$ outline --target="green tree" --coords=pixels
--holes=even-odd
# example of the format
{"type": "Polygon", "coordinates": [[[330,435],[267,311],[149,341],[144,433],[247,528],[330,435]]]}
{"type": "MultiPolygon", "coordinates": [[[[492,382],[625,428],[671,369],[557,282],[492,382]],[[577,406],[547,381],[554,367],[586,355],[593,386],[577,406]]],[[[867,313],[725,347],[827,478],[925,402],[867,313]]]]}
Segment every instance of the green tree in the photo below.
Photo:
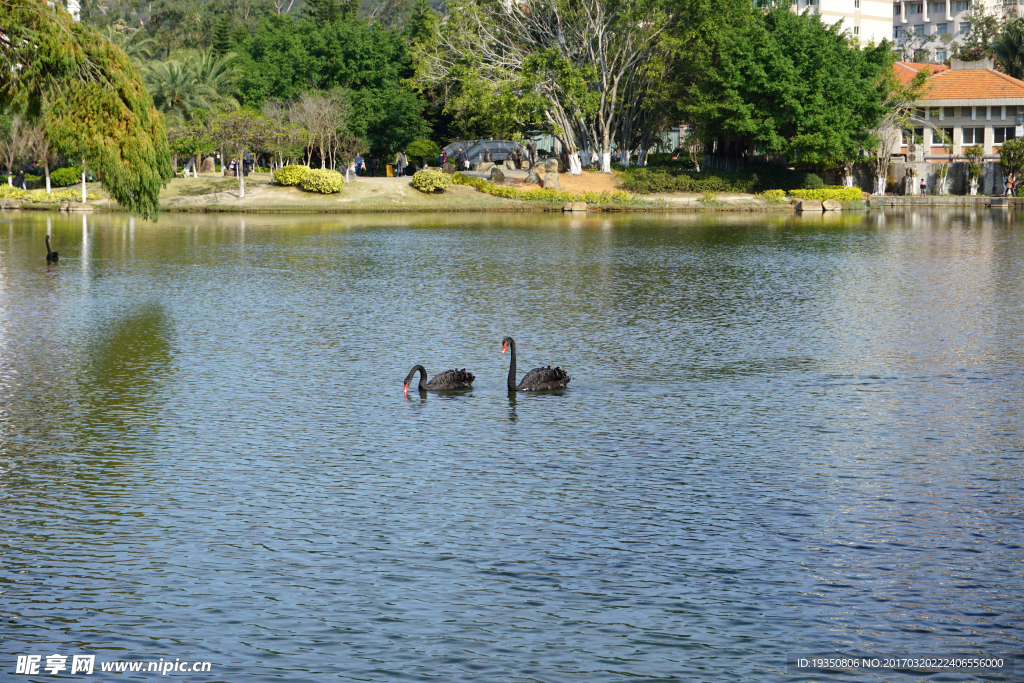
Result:
{"type": "Polygon", "coordinates": [[[212,51],[213,55],[220,57],[225,55],[231,51],[232,47],[231,33],[232,29],[230,16],[227,14],[221,14],[218,18],[213,34],[212,51]]]}
{"type": "Polygon", "coordinates": [[[1024,167],[1024,137],[1007,141],[1000,146],[1000,167],[1004,176],[1012,174],[1016,177],[1024,167]]]}
{"type": "Polygon", "coordinates": [[[1024,77],[1024,17],[1018,17],[1012,19],[1008,22],[999,38],[992,43],[991,49],[997,60],[1000,67],[1006,74],[1019,79],[1024,77]]]}
{"type": "Polygon", "coordinates": [[[722,34],[716,45],[701,57],[700,71],[689,91],[690,103],[684,107],[685,118],[698,122],[707,140],[715,143],[718,155],[748,160],[755,151],[768,156],[781,155],[792,163],[815,169],[833,167],[860,156],[862,149],[871,146],[871,133],[885,117],[890,88],[886,77],[896,56],[887,42],[859,50],[839,26],[825,25],[817,14],[796,15],[786,7],[763,12],[752,8],[739,15],[733,29],[722,34]]]}
{"type": "Polygon", "coordinates": [[[147,217],[156,217],[160,190],[171,176],[170,158],[165,127],[136,69],[126,54],[91,28],[73,20],[61,7],[50,8],[33,0],[0,0],[0,109],[12,109],[26,114],[30,120],[41,120],[51,145],[65,156],[77,159],[84,155],[114,199],[128,211],[147,217]]]}
{"type": "Polygon", "coordinates": [[[999,39],[1003,27],[1001,18],[993,11],[989,10],[983,3],[972,3],[973,7],[965,19],[970,25],[970,29],[966,37],[959,46],[953,58],[968,61],[972,61],[995,57],[992,47],[993,43],[999,39]]]}
{"type": "Polygon", "coordinates": [[[440,155],[440,147],[435,143],[429,140],[415,140],[407,145],[405,150],[409,157],[420,160],[420,166],[423,167],[427,166],[427,159],[440,155]]]}

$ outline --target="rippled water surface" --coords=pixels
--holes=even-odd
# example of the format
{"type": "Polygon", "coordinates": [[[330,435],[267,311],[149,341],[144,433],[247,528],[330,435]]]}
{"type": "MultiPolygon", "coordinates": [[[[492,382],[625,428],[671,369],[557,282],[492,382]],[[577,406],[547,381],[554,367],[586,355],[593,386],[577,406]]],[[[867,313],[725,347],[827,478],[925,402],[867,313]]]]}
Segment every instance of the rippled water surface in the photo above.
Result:
{"type": "MultiPolygon", "coordinates": [[[[57,681],[55,675],[14,675],[18,654],[94,654],[100,660],[209,660],[212,673],[164,680],[247,681],[802,681],[814,678],[786,670],[789,653],[1007,654],[1024,650],[1024,400],[1024,222],[987,209],[973,213],[868,213],[828,220],[757,216],[589,216],[224,217],[164,215],[156,225],[117,216],[0,213],[0,680],[57,681]],[[570,389],[559,394],[508,395],[501,339],[516,338],[520,370],[558,364],[572,374],[570,389]],[[431,372],[465,366],[478,377],[471,393],[402,396],[402,378],[418,362],[431,372]],[[62,260],[47,266],[43,239],[49,228],[62,260]]],[[[825,675],[832,680],[980,680],[962,675],[884,671],[825,675]]],[[[155,680],[152,672],[111,679],[155,680]]]]}

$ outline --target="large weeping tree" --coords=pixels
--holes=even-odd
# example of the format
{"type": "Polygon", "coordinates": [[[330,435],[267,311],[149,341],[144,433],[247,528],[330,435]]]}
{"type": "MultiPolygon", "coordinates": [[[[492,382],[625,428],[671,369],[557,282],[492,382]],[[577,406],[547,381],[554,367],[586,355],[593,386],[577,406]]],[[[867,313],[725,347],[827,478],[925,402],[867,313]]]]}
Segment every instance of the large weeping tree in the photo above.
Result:
{"type": "Polygon", "coordinates": [[[41,123],[51,145],[67,157],[77,159],[84,157],[117,202],[128,211],[150,219],[156,216],[160,189],[171,177],[170,156],[165,128],[135,68],[125,53],[95,31],[73,20],[59,4],[53,7],[40,0],[0,0],[0,109],[13,110],[41,123]]]}
{"type": "Polygon", "coordinates": [[[610,171],[611,155],[623,116],[635,117],[630,108],[637,105],[651,88],[646,79],[660,71],[650,65],[665,58],[664,42],[668,31],[682,19],[674,1],[656,0],[448,0],[448,19],[439,29],[433,41],[428,41],[417,55],[419,81],[430,88],[461,81],[463,91],[484,86],[495,94],[493,101],[507,101],[509,92],[525,100],[536,97],[546,122],[568,155],[570,173],[580,173],[580,145],[593,146],[600,154],[602,171],[610,171]]]}

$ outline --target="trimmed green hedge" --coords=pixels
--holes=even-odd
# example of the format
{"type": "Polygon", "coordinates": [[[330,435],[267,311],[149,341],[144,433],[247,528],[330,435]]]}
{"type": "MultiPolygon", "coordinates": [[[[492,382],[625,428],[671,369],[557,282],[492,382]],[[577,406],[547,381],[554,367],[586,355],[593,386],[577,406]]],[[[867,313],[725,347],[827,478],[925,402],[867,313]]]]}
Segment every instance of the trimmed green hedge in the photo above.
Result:
{"type": "Polygon", "coordinates": [[[453,184],[451,176],[437,169],[422,169],[413,174],[412,185],[417,189],[426,193],[442,193],[453,184]]]}
{"type": "Polygon", "coordinates": [[[467,176],[460,173],[456,173],[451,176],[453,183],[471,186],[478,190],[492,195],[511,199],[524,200],[537,200],[555,203],[562,203],[576,201],[595,204],[622,203],[632,201],[626,191],[574,193],[552,189],[541,189],[521,190],[493,183],[474,176],[467,176]]]}
{"type": "Polygon", "coordinates": [[[295,186],[300,184],[309,174],[311,170],[308,166],[300,165],[288,165],[276,170],[273,175],[274,183],[286,186],[295,186]]]}
{"type": "Polygon", "coordinates": [[[82,171],[80,166],[61,168],[51,172],[50,176],[51,182],[51,186],[65,186],[81,182],[82,171]]]}
{"type": "Polygon", "coordinates": [[[777,189],[788,191],[802,189],[821,189],[826,186],[820,177],[812,173],[780,168],[762,167],[741,172],[709,171],[699,172],[657,168],[632,168],[623,172],[622,185],[629,191],[640,194],[652,194],[678,192],[701,193],[721,193],[725,192],[752,193],[777,189]]]}
{"type": "Polygon", "coordinates": [[[329,169],[316,169],[309,171],[301,181],[300,186],[304,191],[326,194],[340,193],[343,190],[345,183],[343,175],[337,171],[329,169]]]}
{"type": "Polygon", "coordinates": [[[830,186],[823,189],[803,190],[795,190],[790,192],[791,196],[798,199],[804,199],[825,201],[831,199],[842,201],[853,201],[862,199],[862,190],[856,187],[848,188],[840,186],[830,186]]]}

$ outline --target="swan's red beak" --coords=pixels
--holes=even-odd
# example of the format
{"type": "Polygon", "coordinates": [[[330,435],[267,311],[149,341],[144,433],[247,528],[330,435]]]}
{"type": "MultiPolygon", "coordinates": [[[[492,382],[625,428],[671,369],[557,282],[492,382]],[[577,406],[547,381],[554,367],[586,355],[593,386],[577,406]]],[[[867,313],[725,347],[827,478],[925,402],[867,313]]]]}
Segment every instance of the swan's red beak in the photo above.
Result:
{"type": "Polygon", "coordinates": [[[503,341],[502,348],[502,353],[506,353],[505,352],[507,348],[507,343],[504,343],[503,341]]]}
{"type": "Polygon", "coordinates": [[[408,393],[408,383],[405,383],[404,386],[404,392],[406,396],[408,393]]]}

